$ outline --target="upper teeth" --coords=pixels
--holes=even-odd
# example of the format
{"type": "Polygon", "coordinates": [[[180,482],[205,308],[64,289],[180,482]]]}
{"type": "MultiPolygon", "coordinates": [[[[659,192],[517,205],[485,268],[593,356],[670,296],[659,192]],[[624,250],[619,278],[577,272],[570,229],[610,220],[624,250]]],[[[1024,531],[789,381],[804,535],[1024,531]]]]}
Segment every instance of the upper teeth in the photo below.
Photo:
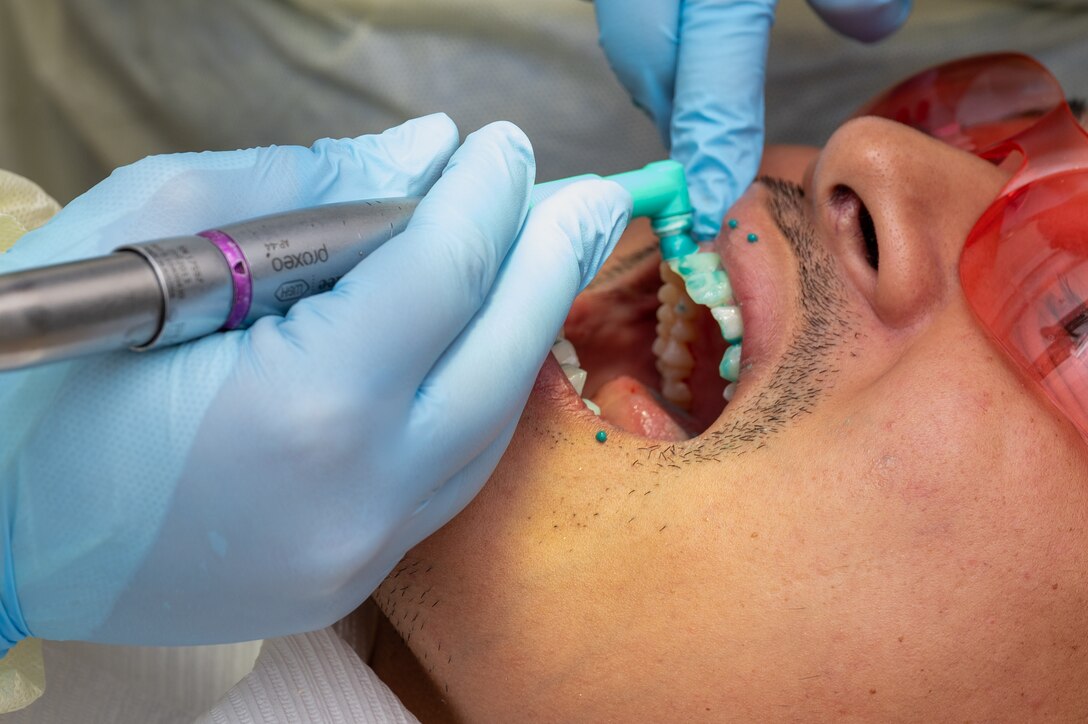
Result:
{"type": "Polygon", "coordinates": [[[727,348],[723,356],[719,369],[721,377],[731,382],[737,382],[739,378],[741,348],[741,344],[736,344],[727,348]]]}
{"type": "Polygon", "coordinates": [[[692,397],[685,382],[694,364],[686,344],[695,338],[695,328],[691,321],[695,313],[693,302],[709,307],[712,315],[719,325],[722,336],[729,345],[719,367],[720,375],[729,382],[723,394],[730,401],[735,393],[739,370],[743,325],[739,307],[734,302],[730,280],[721,265],[720,255],[714,253],[697,251],[670,259],[661,267],[663,285],[658,296],[662,304],[658,311],[658,336],[653,348],[663,380],[662,392],[669,400],[686,407],[692,397]],[[676,275],[683,281],[683,288],[678,287],[676,275]],[[675,318],[676,324],[668,325],[675,318]]]}
{"type": "Polygon", "coordinates": [[[711,313],[715,319],[719,324],[723,338],[731,344],[736,344],[740,342],[742,338],[743,332],[742,320],[739,308],[734,305],[724,305],[710,308],[711,313]]]}
{"type": "Polygon", "coordinates": [[[732,304],[732,288],[728,277],[722,267],[719,254],[709,252],[697,252],[669,262],[670,267],[684,279],[687,292],[696,303],[710,307],[732,304]]]}

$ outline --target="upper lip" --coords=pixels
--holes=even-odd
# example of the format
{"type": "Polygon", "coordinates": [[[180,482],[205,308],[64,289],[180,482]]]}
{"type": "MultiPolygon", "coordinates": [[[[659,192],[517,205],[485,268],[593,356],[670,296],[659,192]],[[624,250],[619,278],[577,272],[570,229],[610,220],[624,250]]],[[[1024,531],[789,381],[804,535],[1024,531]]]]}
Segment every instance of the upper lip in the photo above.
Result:
{"type": "MultiPolygon", "coordinates": [[[[728,218],[740,218],[742,225],[734,231],[723,225],[723,230],[715,240],[715,249],[719,254],[732,286],[735,303],[740,310],[744,332],[742,366],[748,365],[752,352],[763,349],[764,339],[774,313],[774,302],[769,297],[778,285],[777,279],[773,285],[768,278],[772,270],[762,268],[769,265],[771,260],[764,247],[775,243],[779,230],[775,224],[769,230],[774,234],[764,232],[762,217],[773,223],[762,194],[767,193],[765,188],[759,196],[753,196],[751,190],[739,199],[728,218]],[[755,245],[744,241],[753,224],[758,227],[760,239],[755,245]],[[755,210],[761,218],[757,221],[748,210],[755,210]]],[[[758,180],[752,189],[758,188],[758,180]]]]}

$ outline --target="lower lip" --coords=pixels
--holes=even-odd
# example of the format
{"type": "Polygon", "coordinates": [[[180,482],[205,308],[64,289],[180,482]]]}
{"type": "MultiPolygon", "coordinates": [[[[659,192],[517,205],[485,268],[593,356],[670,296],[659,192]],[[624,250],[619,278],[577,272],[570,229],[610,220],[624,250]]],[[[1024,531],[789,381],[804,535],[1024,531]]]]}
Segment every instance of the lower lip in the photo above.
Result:
{"type": "Polygon", "coordinates": [[[542,395],[552,405],[563,411],[595,419],[596,417],[585,405],[572,386],[553,355],[548,354],[534,384],[533,395],[542,395]]]}

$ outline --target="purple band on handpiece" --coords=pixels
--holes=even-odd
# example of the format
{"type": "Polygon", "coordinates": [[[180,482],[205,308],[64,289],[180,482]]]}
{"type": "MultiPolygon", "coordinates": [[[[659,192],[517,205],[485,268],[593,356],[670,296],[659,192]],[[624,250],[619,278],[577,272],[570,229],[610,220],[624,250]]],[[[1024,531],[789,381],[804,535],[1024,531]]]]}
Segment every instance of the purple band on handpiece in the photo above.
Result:
{"type": "Polygon", "coordinates": [[[238,327],[248,315],[252,300],[253,292],[253,287],[247,260],[239,245],[229,236],[221,231],[213,229],[201,232],[198,235],[210,240],[224,255],[228,263],[233,281],[233,304],[229,315],[221,329],[225,331],[238,327]]]}

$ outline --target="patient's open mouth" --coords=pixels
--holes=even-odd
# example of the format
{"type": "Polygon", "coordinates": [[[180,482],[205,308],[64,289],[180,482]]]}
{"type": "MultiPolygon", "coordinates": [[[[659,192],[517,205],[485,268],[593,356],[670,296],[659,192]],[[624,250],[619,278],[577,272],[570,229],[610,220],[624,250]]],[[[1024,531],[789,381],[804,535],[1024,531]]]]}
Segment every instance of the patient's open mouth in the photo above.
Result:
{"type": "Polygon", "coordinates": [[[727,381],[722,378],[718,366],[729,344],[722,339],[725,325],[688,296],[679,277],[662,262],[653,236],[647,232],[636,237],[636,244],[618,252],[594,282],[576,301],[564,328],[565,338],[557,341],[552,351],[575,391],[605,421],[632,434],[657,440],[684,440],[703,432],[722,414],[727,381]]]}

